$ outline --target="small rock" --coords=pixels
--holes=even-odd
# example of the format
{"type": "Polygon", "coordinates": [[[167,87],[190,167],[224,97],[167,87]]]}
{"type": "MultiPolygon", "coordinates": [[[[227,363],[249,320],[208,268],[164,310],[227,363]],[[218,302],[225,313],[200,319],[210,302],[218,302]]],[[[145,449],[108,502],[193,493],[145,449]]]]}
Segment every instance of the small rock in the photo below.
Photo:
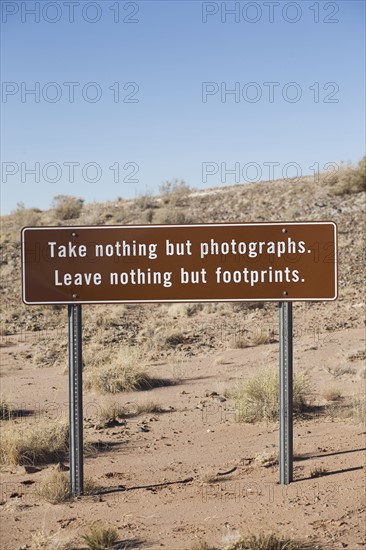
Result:
{"type": "Polygon", "coordinates": [[[139,426],[136,431],[139,432],[148,432],[150,431],[148,427],[146,426],[139,426]]]}
{"type": "Polygon", "coordinates": [[[33,466],[24,466],[24,469],[27,474],[31,474],[36,473],[41,471],[41,469],[33,466]]]}
{"type": "Polygon", "coordinates": [[[217,396],[217,397],[216,399],[220,402],[225,402],[227,399],[223,396],[217,396]]]}

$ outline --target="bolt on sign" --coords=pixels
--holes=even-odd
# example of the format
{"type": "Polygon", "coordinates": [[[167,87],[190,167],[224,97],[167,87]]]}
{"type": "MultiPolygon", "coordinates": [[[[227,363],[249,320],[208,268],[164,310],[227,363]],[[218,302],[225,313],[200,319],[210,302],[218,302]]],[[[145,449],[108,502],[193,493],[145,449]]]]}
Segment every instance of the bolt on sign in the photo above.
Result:
{"type": "Polygon", "coordinates": [[[224,224],[127,226],[27,227],[22,229],[22,283],[23,301],[27,304],[49,304],[223,301],[272,301],[333,300],[337,298],[337,230],[334,222],[224,224]]]}

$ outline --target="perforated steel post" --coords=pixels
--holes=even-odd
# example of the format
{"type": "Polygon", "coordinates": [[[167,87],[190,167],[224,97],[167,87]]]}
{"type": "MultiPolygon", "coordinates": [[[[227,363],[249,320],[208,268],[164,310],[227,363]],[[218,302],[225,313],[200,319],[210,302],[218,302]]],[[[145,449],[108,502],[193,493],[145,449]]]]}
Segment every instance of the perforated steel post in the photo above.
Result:
{"type": "Polygon", "coordinates": [[[81,305],[76,304],[68,305],[68,336],[69,358],[69,416],[70,438],[70,447],[69,451],[70,459],[70,491],[72,496],[77,496],[83,494],[83,415],[82,392],[82,316],[81,305]]]}
{"type": "Polygon", "coordinates": [[[280,415],[279,421],[280,425],[280,484],[289,484],[293,479],[293,350],[292,307],[292,302],[279,302],[279,339],[280,347],[279,352],[280,360],[279,393],[280,415]]]}

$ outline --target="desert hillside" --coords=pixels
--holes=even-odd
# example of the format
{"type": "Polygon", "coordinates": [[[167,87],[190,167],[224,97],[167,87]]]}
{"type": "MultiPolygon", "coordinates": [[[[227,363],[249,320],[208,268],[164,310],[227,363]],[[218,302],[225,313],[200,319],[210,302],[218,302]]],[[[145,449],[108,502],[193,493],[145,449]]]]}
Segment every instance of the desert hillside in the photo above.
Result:
{"type": "Polygon", "coordinates": [[[0,508],[2,541],[6,550],[35,549],[130,548],[180,550],[253,550],[365,548],[364,536],[365,366],[364,263],[365,210],[365,158],[355,167],[343,167],[336,173],[285,181],[262,182],[194,191],[178,180],[162,185],[161,195],[86,204],[78,198],[58,196],[49,211],[20,207],[1,219],[1,438],[0,443],[1,483],[0,508]],[[278,485],[278,405],[277,401],[278,339],[277,303],[242,303],[103,305],[83,305],[85,464],[88,494],[73,501],[68,494],[68,439],[67,306],[25,306],[21,300],[20,229],[25,226],[173,224],[236,222],[305,221],[335,221],[338,228],[339,298],[333,302],[299,302],[294,304],[294,365],[296,382],[295,481],[286,491],[278,485]]]}
{"type": "MultiPolygon", "coordinates": [[[[118,199],[114,202],[83,204],[81,200],[61,196],[56,198],[53,209],[42,211],[20,207],[11,215],[2,217],[1,258],[2,300],[3,306],[2,333],[6,335],[24,330],[35,331],[57,328],[65,314],[60,307],[50,308],[26,307],[21,303],[20,229],[24,226],[111,225],[212,223],[331,220],[337,223],[339,238],[339,299],[334,303],[300,305],[303,316],[305,309],[310,316],[312,311],[322,315],[323,323],[317,323],[317,331],[324,332],[338,328],[358,326],[359,316],[354,313],[355,308],[362,311],[363,270],[364,266],[363,239],[365,232],[365,162],[363,158],[358,168],[340,169],[338,173],[305,177],[298,181],[278,181],[238,185],[201,191],[191,191],[180,181],[168,182],[162,186],[163,193],[158,196],[142,196],[133,200],[118,199]]],[[[139,325],[138,319],[151,318],[150,307],[129,306],[128,309],[139,325]]],[[[90,306],[85,310],[86,318],[92,324],[97,312],[103,310],[103,306],[90,306]]],[[[237,307],[226,306],[221,308],[235,315],[237,307]]],[[[260,318],[266,317],[267,310],[273,310],[273,304],[261,311],[260,318]]],[[[166,306],[153,306],[153,310],[166,309],[166,306]]],[[[116,316],[116,308],[108,308],[112,315],[116,316]]],[[[187,331],[195,316],[190,316],[187,331]]],[[[146,328],[143,324],[134,330],[146,328]]]]}

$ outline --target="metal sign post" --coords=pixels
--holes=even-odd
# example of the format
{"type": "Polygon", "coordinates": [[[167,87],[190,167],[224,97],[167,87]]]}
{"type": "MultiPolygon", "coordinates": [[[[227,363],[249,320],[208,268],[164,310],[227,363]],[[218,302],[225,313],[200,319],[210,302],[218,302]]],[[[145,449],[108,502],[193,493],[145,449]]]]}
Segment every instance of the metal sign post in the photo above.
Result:
{"type": "Polygon", "coordinates": [[[279,319],[280,365],[279,388],[280,418],[280,455],[279,459],[280,467],[280,484],[285,485],[289,484],[293,479],[293,352],[292,339],[293,335],[292,326],[292,302],[279,302],[279,319]]]}
{"type": "Polygon", "coordinates": [[[77,304],[68,305],[68,337],[69,359],[69,418],[70,440],[70,491],[72,496],[78,496],[83,494],[83,416],[82,393],[82,316],[81,305],[77,304]]]}

